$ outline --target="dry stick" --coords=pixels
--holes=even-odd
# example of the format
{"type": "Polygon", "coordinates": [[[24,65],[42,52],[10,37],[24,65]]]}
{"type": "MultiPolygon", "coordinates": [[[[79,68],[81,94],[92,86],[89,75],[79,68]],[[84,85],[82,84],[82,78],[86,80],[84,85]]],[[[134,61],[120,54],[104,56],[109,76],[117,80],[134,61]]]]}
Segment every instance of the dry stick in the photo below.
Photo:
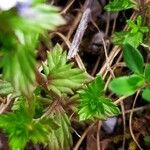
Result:
{"type": "MultiPolygon", "coordinates": [[[[125,144],[125,136],[126,128],[125,115],[123,101],[121,101],[125,98],[121,99],[120,103],[121,105],[122,114],[123,122],[123,130],[124,134],[123,139],[122,147],[124,150],[125,144]]],[[[106,62],[106,66],[107,68],[109,63],[109,59],[107,56],[106,59],[107,57],[106,62]]],[[[111,69],[111,73],[110,71],[111,75],[110,77],[109,75],[109,79],[110,81],[112,75],[113,78],[112,74],[113,72],[111,69]]],[[[119,59],[117,61],[119,60],[120,62],[122,55],[123,54],[120,54],[119,59]]],[[[109,70],[106,70],[105,75],[106,76],[109,70]]],[[[108,86],[109,81],[107,83],[105,87],[106,90],[107,87],[106,86],[108,86]]],[[[115,58],[114,56],[111,62],[112,63],[114,58],[115,58]]],[[[110,64],[109,67],[110,69],[110,64]]]]}
{"type": "Polygon", "coordinates": [[[141,42],[141,46],[150,51],[150,46],[146,44],[142,43],[141,42]]]}
{"type": "Polygon", "coordinates": [[[11,98],[12,94],[9,94],[7,97],[6,103],[4,104],[3,102],[0,106],[0,114],[2,114],[6,111],[10,104],[12,100],[12,96],[11,98]]]}
{"type": "Polygon", "coordinates": [[[69,50],[67,58],[70,59],[75,57],[76,56],[79,49],[79,46],[83,37],[84,33],[86,29],[90,18],[91,12],[91,7],[93,0],[86,0],[85,4],[84,5],[84,11],[81,19],[76,32],[72,42],[71,45],[70,49],[69,50]]]}
{"type": "Polygon", "coordinates": [[[112,30],[111,35],[114,33],[116,25],[116,21],[118,16],[118,12],[117,15],[113,21],[113,26],[112,30]]]}
{"type": "MultiPolygon", "coordinates": [[[[115,46],[110,53],[108,58],[110,66],[112,64],[115,57],[117,56],[121,49],[119,46],[115,46]]],[[[107,66],[106,62],[100,70],[98,74],[100,74],[104,75],[105,73],[105,77],[109,71],[107,70],[107,66]]],[[[136,17],[136,13],[133,13],[131,17],[129,18],[132,20],[134,20],[136,17]]],[[[124,29],[124,31],[128,29],[128,28],[127,24],[124,29]]],[[[104,76],[103,77],[104,79],[104,76]]]]}
{"type": "MultiPolygon", "coordinates": [[[[95,74],[101,59],[101,56],[99,56],[97,60],[93,70],[92,71],[91,75],[94,76],[95,74]]],[[[92,18],[91,17],[91,22],[93,25],[98,31],[99,33],[100,31],[100,29],[99,28],[92,18]]]]}
{"type": "MultiPolygon", "coordinates": [[[[121,104],[122,115],[123,123],[123,130],[124,134],[123,139],[123,146],[122,146],[124,150],[125,144],[125,138],[126,126],[125,119],[124,106],[122,100],[120,104],[121,104]]],[[[109,76],[114,78],[115,76],[110,66],[108,61],[108,57],[105,43],[103,37],[102,39],[104,47],[105,56],[106,58],[107,66],[110,72],[111,76],[109,76]]],[[[106,86],[105,85],[105,87],[106,87],[106,86]]]]}
{"type": "Polygon", "coordinates": [[[107,22],[105,31],[105,35],[108,35],[109,31],[110,23],[110,12],[107,12],[107,21],[106,19],[107,22]]]}
{"type": "Polygon", "coordinates": [[[149,109],[150,108],[150,104],[143,106],[132,109],[128,110],[125,111],[125,114],[130,113],[131,113],[132,110],[132,112],[141,111],[145,109],[149,109]]]}
{"type": "MultiPolygon", "coordinates": [[[[106,45],[103,37],[101,36],[101,39],[103,43],[104,51],[106,59],[107,67],[109,69],[110,73],[112,76],[113,78],[114,76],[114,74],[109,64],[108,56],[107,51],[106,45]]],[[[100,34],[101,34],[99,27],[93,22],[92,21],[93,24],[96,28],[100,34]]],[[[100,61],[100,60],[99,59],[99,61],[100,61]]]]}
{"type": "Polygon", "coordinates": [[[114,104],[117,104],[124,100],[126,97],[127,99],[127,96],[123,96],[121,97],[115,101],[114,100],[114,104]]]}
{"type": "MultiPolygon", "coordinates": [[[[122,147],[124,150],[125,144],[125,136],[126,128],[126,124],[125,119],[126,121],[125,117],[124,106],[123,101],[120,101],[121,109],[122,113],[123,125],[123,134],[124,132],[123,139],[122,147]]],[[[106,90],[111,79],[113,77],[111,76],[110,75],[105,85],[104,92],[106,90]]],[[[122,55],[119,55],[121,56],[117,59],[117,64],[121,59],[122,55]]],[[[113,70],[115,69],[114,67],[113,70]]]]}
{"type": "MultiPolygon", "coordinates": [[[[76,63],[77,61],[78,66],[81,70],[85,70],[86,71],[86,69],[79,55],[77,54],[75,57],[76,63]]],[[[54,32],[54,34],[56,34],[62,38],[67,46],[68,46],[69,49],[71,44],[70,42],[64,35],[58,32],[54,32]]],[[[86,72],[87,74],[87,77],[92,80],[95,79],[93,77],[86,72]]]]}
{"type": "Polygon", "coordinates": [[[68,41],[76,28],[82,16],[82,14],[80,10],[77,15],[77,18],[76,16],[71,26],[71,28],[68,33],[66,37],[68,39],[68,41]]]}
{"type": "Polygon", "coordinates": [[[101,37],[103,43],[105,56],[106,58],[106,65],[108,70],[109,70],[112,77],[115,77],[113,72],[111,68],[109,63],[109,59],[108,56],[105,42],[103,38],[101,37]]]}
{"type": "Polygon", "coordinates": [[[98,67],[99,63],[100,63],[101,57],[99,56],[97,60],[93,70],[92,71],[91,75],[94,76],[98,67]]]}
{"type": "Polygon", "coordinates": [[[50,104],[47,110],[40,118],[39,118],[35,120],[40,120],[44,118],[44,117],[48,117],[54,109],[58,104],[58,100],[57,100],[52,103],[54,104],[50,104]]]}
{"type": "Polygon", "coordinates": [[[126,123],[125,119],[126,121],[125,110],[123,101],[120,102],[122,114],[123,124],[123,136],[122,149],[124,150],[125,148],[125,143],[126,137],[125,139],[126,127],[126,123]]]}
{"type": "Polygon", "coordinates": [[[97,150],[101,150],[100,143],[100,134],[99,136],[100,132],[100,131],[102,123],[101,121],[98,121],[97,136],[97,150]]]}
{"type": "MultiPolygon", "coordinates": [[[[105,84],[104,90],[105,92],[107,88],[111,79],[112,79],[112,76],[109,76],[105,84]]],[[[121,54],[117,60],[116,64],[118,64],[118,61],[119,63],[122,58],[122,56],[121,54]]],[[[112,70],[114,71],[117,67],[117,66],[118,65],[114,66],[112,70]]],[[[105,78],[105,75],[104,76],[105,78]]]]}
{"type": "Polygon", "coordinates": [[[72,127],[73,132],[80,138],[81,138],[80,134],[72,127]]]}
{"type": "MultiPolygon", "coordinates": [[[[144,149],[140,146],[135,137],[132,129],[132,121],[133,111],[131,111],[129,119],[129,129],[132,137],[134,141],[137,145],[140,150],[142,150],[144,149]]],[[[133,104],[132,109],[135,107],[136,101],[140,92],[140,89],[136,94],[133,104]]]]}
{"type": "Polygon", "coordinates": [[[86,136],[89,130],[93,127],[95,123],[94,123],[90,125],[84,132],[81,137],[76,144],[73,149],[74,150],[78,150],[79,147],[86,136]]]}
{"type": "Polygon", "coordinates": [[[67,5],[61,12],[60,14],[66,14],[66,13],[75,1],[76,0],[70,0],[67,5]]]}
{"type": "MultiPolygon", "coordinates": [[[[108,59],[110,66],[112,64],[113,60],[116,56],[117,55],[119,55],[117,54],[121,51],[120,50],[119,46],[115,46],[111,52],[110,53],[108,59]]],[[[108,70],[105,68],[107,68],[107,64],[105,63],[97,74],[98,75],[103,75],[108,73],[108,70]]],[[[104,76],[103,77],[104,79],[104,76]]]]}

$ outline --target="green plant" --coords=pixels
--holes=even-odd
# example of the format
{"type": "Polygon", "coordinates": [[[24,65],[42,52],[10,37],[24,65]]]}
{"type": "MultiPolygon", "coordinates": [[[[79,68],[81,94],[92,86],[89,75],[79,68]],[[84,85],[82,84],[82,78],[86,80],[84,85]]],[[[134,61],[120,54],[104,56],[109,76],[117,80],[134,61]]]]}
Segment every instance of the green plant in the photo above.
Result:
{"type": "MultiPolygon", "coordinates": [[[[0,4],[0,59],[1,57],[0,66],[0,100],[3,99],[11,100],[6,109],[0,110],[0,127],[7,136],[10,149],[15,150],[23,150],[26,146],[29,143],[46,145],[49,149],[56,150],[69,150],[73,143],[72,138],[71,115],[76,113],[76,117],[83,123],[92,122],[99,120],[105,120],[121,113],[118,107],[105,92],[104,87],[106,86],[100,75],[97,76],[91,80],[85,70],[81,70],[73,63],[67,60],[67,55],[65,50],[58,44],[51,48],[51,50],[47,52],[47,56],[45,61],[40,62],[36,59],[36,55],[38,47],[42,38],[47,38],[49,31],[55,30],[57,26],[61,25],[65,23],[64,19],[59,15],[59,10],[55,7],[45,4],[45,0],[34,0],[26,5],[21,1],[21,7],[17,5],[17,1],[10,6],[4,7],[0,4]]],[[[142,16],[138,16],[135,21],[128,20],[127,23],[130,31],[116,33],[113,38],[114,43],[123,47],[123,57],[127,67],[131,70],[132,74],[115,78],[110,82],[109,87],[110,90],[120,96],[129,96],[140,90],[142,91],[142,96],[145,100],[150,101],[150,64],[148,63],[144,64],[144,58],[138,49],[140,45],[144,40],[145,33],[149,32],[148,28],[142,23],[142,16]]],[[[114,0],[105,7],[108,11],[120,11],[138,6],[135,2],[130,0],[114,0]]]]}
{"type": "Polygon", "coordinates": [[[134,47],[127,43],[124,45],[123,56],[124,60],[127,66],[133,73],[132,75],[120,77],[113,79],[109,85],[110,90],[119,95],[125,96],[129,96],[133,94],[138,90],[143,90],[142,97],[146,100],[150,101],[149,97],[150,93],[149,86],[149,65],[148,63],[144,69],[144,61],[142,56],[138,49],[134,48],[134,47]]]}
{"type": "Polygon", "coordinates": [[[109,2],[109,4],[105,6],[105,9],[108,11],[119,11],[129,9],[135,7],[136,7],[137,4],[136,3],[134,0],[111,0],[111,2],[109,2]]]}
{"type": "Polygon", "coordinates": [[[81,100],[78,113],[79,114],[79,118],[81,121],[84,120],[105,119],[111,117],[115,115],[119,114],[119,110],[117,106],[108,98],[104,95],[104,82],[103,82],[101,77],[100,76],[96,76],[98,77],[82,90],[80,92],[79,90],[80,102],[81,100]]]}
{"type": "Polygon", "coordinates": [[[144,26],[142,26],[142,17],[140,16],[138,16],[135,21],[129,20],[127,22],[128,28],[129,26],[129,31],[125,31],[117,32],[113,35],[112,42],[117,45],[124,45],[125,43],[129,43],[131,45],[136,48],[142,43],[144,38],[144,34],[148,32],[149,31],[148,27],[144,26]]]}
{"type": "Polygon", "coordinates": [[[101,77],[97,77],[88,87],[95,96],[94,103],[90,102],[88,95],[88,89],[80,90],[80,97],[76,94],[78,90],[83,88],[88,80],[89,80],[87,74],[82,70],[75,67],[74,63],[68,62],[66,53],[58,43],[51,51],[47,53],[47,60],[42,63],[43,71],[39,71],[37,67],[36,54],[36,49],[40,41],[40,38],[47,35],[48,30],[54,30],[59,25],[63,24],[65,22],[58,13],[58,11],[55,7],[49,6],[40,1],[34,1],[26,8],[28,13],[19,12],[22,11],[13,5],[11,9],[4,10],[0,12],[0,19],[2,20],[0,28],[0,54],[2,60],[0,66],[4,70],[0,82],[0,95],[5,98],[8,94],[11,97],[13,106],[11,107],[9,112],[0,115],[0,128],[8,135],[9,145],[12,150],[22,150],[28,142],[32,142],[34,144],[41,143],[48,146],[51,149],[55,150],[62,149],[69,150],[72,144],[71,127],[71,123],[67,114],[64,108],[68,101],[74,100],[75,93],[77,96],[75,109],[82,109],[79,112],[79,116],[80,120],[93,119],[91,118],[102,119],[106,119],[107,117],[111,117],[119,113],[119,109],[108,98],[104,96],[103,87],[101,77]],[[91,103],[94,110],[94,112],[83,111],[84,107],[83,100],[91,103]],[[89,118],[87,114],[87,113],[91,113],[89,118]],[[96,106],[97,110],[94,108],[96,102],[96,106]],[[5,34],[5,41],[3,38],[5,34]],[[87,115],[83,115],[84,112],[87,115]]]}

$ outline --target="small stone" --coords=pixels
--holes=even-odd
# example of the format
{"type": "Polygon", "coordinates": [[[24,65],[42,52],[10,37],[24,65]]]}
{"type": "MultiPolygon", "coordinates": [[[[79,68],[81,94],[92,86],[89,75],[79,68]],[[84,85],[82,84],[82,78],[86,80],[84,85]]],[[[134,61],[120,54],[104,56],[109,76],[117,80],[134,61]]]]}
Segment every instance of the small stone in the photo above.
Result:
{"type": "Polygon", "coordinates": [[[113,133],[115,127],[117,122],[117,117],[112,117],[114,118],[110,118],[103,122],[102,125],[103,128],[105,132],[109,134],[113,133]]]}

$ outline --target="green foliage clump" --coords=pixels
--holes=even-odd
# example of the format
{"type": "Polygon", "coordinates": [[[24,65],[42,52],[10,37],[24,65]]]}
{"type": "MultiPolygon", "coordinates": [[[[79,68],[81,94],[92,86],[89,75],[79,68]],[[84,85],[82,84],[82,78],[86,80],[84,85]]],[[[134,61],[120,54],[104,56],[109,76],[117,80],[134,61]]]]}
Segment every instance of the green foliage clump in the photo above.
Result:
{"type": "Polygon", "coordinates": [[[51,90],[60,96],[63,94],[61,93],[68,93],[73,94],[73,89],[76,89],[80,87],[84,83],[86,75],[83,71],[77,68],[73,68],[73,63],[67,63],[67,57],[66,52],[63,52],[62,48],[58,45],[56,45],[52,51],[48,53],[47,65],[43,64],[44,72],[47,77],[48,83],[48,89],[51,90]]]}
{"type": "Polygon", "coordinates": [[[148,32],[150,30],[147,27],[142,25],[142,17],[140,16],[139,15],[135,21],[129,20],[127,22],[128,28],[129,26],[129,31],[125,31],[117,32],[113,35],[113,39],[112,40],[114,44],[119,45],[123,45],[127,43],[128,43],[134,47],[136,48],[143,42],[144,34],[148,32]]]}
{"type": "Polygon", "coordinates": [[[34,119],[33,116],[28,109],[24,106],[14,112],[11,112],[6,114],[0,115],[0,128],[5,129],[4,132],[8,134],[10,148],[13,150],[18,150],[16,149],[23,150],[27,143],[27,142],[31,141],[36,144],[37,143],[47,143],[49,138],[48,136],[51,131],[56,129],[58,126],[54,121],[53,119],[49,118],[43,118],[39,120],[34,119]]]}
{"type": "Polygon", "coordinates": [[[109,4],[105,6],[105,9],[108,11],[114,11],[117,12],[115,11],[120,11],[128,9],[135,7],[136,7],[136,2],[133,0],[111,0],[113,1],[109,2],[109,4]]]}
{"type": "Polygon", "coordinates": [[[148,64],[147,64],[144,69],[144,61],[143,57],[139,51],[140,50],[138,50],[129,44],[127,42],[124,46],[123,57],[125,62],[127,66],[133,73],[132,75],[128,76],[124,76],[116,78],[111,81],[109,85],[110,90],[117,94],[117,95],[124,96],[128,96],[133,95],[136,91],[141,90],[143,90],[142,96],[145,100],[150,101],[150,91],[149,86],[150,78],[149,80],[150,65],[148,64]]]}
{"type": "Polygon", "coordinates": [[[72,145],[72,141],[71,128],[71,124],[69,118],[65,113],[66,112],[56,111],[52,113],[55,113],[51,115],[53,115],[53,118],[57,123],[60,127],[58,128],[60,129],[54,130],[53,131],[49,133],[49,143],[48,145],[50,149],[57,150],[61,149],[70,150],[70,146],[72,145]]]}
{"type": "MultiPolygon", "coordinates": [[[[0,115],[0,127],[8,136],[10,149],[15,150],[23,150],[29,141],[34,144],[41,143],[53,150],[58,150],[62,149],[69,150],[72,144],[71,123],[68,111],[78,112],[80,122],[87,120],[90,121],[105,120],[110,117],[120,114],[120,110],[117,106],[110,98],[106,96],[104,90],[105,84],[101,76],[98,76],[87,85],[86,82],[88,77],[86,73],[67,60],[66,51],[63,51],[62,47],[58,44],[47,53],[47,59],[42,63],[43,71],[37,69],[36,50],[40,42],[40,38],[46,36],[49,30],[54,30],[59,25],[64,24],[64,20],[58,13],[59,10],[55,7],[44,4],[45,0],[33,0],[23,13],[15,6],[7,10],[0,10],[0,38],[0,58],[1,56],[0,68],[3,72],[3,79],[0,79],[0,96],[3,98],[9,95],[12,100],[12,104],[10,112],[1,112],[5,114],[0,115]],[[39,75],[44,83],[37,83],[39,75]],[[67,106],[73,104],[76,111],[70,107],[65,110],[67,106]],[[12,94],[17,93],[15,96],[12,94]]],[[[140,45],[144,40],[145,33],[149,32],[148,28],[142,24],[142,16],[138,16],[135,21],[128,20],[127,23],[130,30],[116,33],[113,38],[113,43],[122,46],[123,50],[123,58],[126,65],[131,71],[132,74],[115,78],[109,83],[109,89],[114,93],[120,96],[129,96],[141,89],[143,99],[150,101],[150,63],[145,64],[144,59],[141,53],[138,49],[140,45]]],[[[133,0],[113,0],[104,8],[109,11],[120,11],[138,6],[133,0]]]]}
{"type": "Polygon", "coordinates": [[[119,110],[117,106],[108,98],[104,96],[104,83],[101,77],[100,76],[96,76],[98,77],[94,80],[87,86],[83,90],[79,91],[80,100],[80,104],[78,114],[79,114],[79,118],[81,121],[84,120],[104,119],[111,117],[115,115],[119,114],[119,110]]]}

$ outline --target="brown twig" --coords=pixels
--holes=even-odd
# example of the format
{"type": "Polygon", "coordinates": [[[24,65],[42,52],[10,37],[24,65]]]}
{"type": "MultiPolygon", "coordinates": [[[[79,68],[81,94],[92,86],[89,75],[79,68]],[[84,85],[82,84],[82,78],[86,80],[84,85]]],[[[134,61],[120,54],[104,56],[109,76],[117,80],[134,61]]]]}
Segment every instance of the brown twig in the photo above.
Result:
{"type": "Polygon", "coordinates": [[[100,143],[100,131],[102,122],[100,121],[98,121],[97,136],[97,150],[101,150],[100,143]]]}
{"type": "Polygon", "coordinates": [[[89,131],[94,125],[96,123],[94,123],[90,125],[84,132],[81,137],[76,144],[73,149],[74,150],[78,150],[79,148],[79,147],[86,136],[89,131]]]}
{"type": "MultiPolygon", "coordinates": [[[[132,121],[133,111],[131,111],[129,119],[129,127],[131,135],[134,141],[137,145],[140,150],[144,150],[143,149],[139,144],[134,135],[132,127],[132,121]]],[[[140,89],[136,94],[133,104],[132,109],[134,108],[139,94],[140,93],[140,89]]]]}

